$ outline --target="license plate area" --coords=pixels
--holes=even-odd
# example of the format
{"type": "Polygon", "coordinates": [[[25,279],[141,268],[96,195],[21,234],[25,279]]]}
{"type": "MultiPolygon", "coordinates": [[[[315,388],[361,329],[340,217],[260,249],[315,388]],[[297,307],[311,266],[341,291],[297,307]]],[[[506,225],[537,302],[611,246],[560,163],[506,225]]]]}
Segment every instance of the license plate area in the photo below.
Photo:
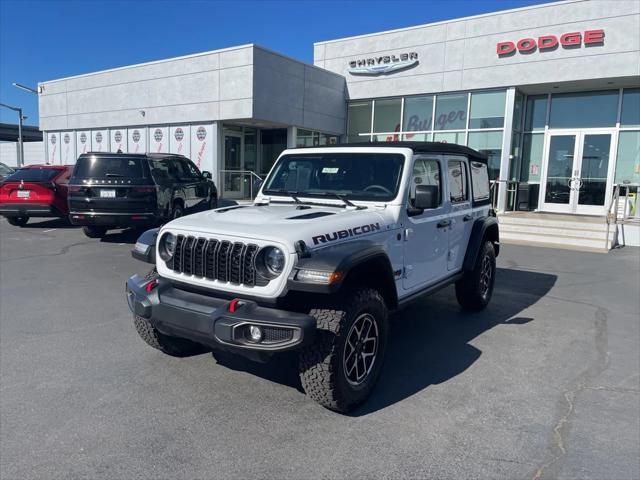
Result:
{"type": "Polygon", "coordinates": [[[30,198],[31,191],[27,190],[18,190],[17,195],[18,199],[19,198],[27,199],[30,198]]]}
{"type": "Polygon", "coordinates": [[[116,190],[114,189],[101,189],[99,194],[100,198],[116,198],[116,190]]]}

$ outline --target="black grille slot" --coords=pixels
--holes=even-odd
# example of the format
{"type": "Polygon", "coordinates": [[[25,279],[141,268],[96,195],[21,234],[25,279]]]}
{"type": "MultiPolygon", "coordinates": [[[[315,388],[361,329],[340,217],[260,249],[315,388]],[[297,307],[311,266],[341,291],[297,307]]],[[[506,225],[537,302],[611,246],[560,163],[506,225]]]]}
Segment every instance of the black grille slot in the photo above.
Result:
{"type": "Polygon", "coordinates": [[[263,327],[263,343],[279,343],[289,341],[293,338],[293,331],[288,329],[277,328],[271,327],[263,327]]]}
{"type": "Polygon", "coordinates": [[[221,241],[214,239],[207,239],[190,236],[178,235],[176,242],[176,249],[173,259],[173,263],[167,266],[177,272],[204,278],[237,284],[243,284],[247,286],[266,285],[270,282],[257,275],[255,267],[255,259],[259,249],[258,245],[238,242],[221,241]]]}

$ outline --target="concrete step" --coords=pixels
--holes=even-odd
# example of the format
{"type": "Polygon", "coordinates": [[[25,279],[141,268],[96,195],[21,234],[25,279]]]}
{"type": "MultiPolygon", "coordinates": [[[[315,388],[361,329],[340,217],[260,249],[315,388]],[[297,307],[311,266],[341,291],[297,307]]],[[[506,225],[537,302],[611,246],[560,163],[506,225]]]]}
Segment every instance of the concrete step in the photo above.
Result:
{"type": "MultiPolygon", "coordinates": [[[[533,235],[538,235],[538,234],[555,236],[559,238],[568,237],[573,237],[595,239],[601,239],[603,242],[607,235],[606,227],[601,229],[569,229],[565,227],[535,224],[535,225],[500,223],[500,231],[501,235],[508,232],[521,233],[525,233],[533,235]]],[[[609,232],[609,238],[613,239],[615,231],[612,227],[609,232]]]]}
{"type": "Polygon", "coordinates": [[[507,244],[514,244],[538,246],[576,250],[598,252],[606,252],[611,249],[611,238],[605,243],[605,238],[591,238],[580,236],[574,236],[566,235],[562,236],[555,234],[528,233],[513,231],[505,231],[501,229],[500,234],[500,242],[507,244]]]}
{"type": "Polygon", "coordinates": [[[598,223],[592,222],[568,221],[561,219],[532,218],[530,217],[518,217],[506,215],[502,215],[498,217],[499,225],[535,226],[564,229],[568,230],[587,231],[606,231],[607,224],[603,221],[598,223]]]}

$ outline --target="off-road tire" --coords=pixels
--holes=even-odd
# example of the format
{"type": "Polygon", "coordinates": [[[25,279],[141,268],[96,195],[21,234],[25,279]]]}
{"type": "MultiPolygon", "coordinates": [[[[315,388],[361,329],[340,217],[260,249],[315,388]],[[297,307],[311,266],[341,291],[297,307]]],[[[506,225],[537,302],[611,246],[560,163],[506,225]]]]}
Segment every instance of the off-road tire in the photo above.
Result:
{"type": "Polygon", "coordinates": [[[26,225],[29,219],[29,217],[7,217],[7,220],[10,225],[22,227],[26,225]]]}
{"type": "Polygon", "coordinates": [[[83,226],[82,229],[84,234],[89,238],[102,238],[106,235],[107,229],[106,227],[92,226],[83,226]]]}
{"type": "Polygon", "coordinates": [[[386,348],[388,328],[388,312],[383,299],[377,290],[363,288],[341,296],[335,305],[310,310],[310,315],[316,319],[317,325],[316,337],[313,344],[301,350],[299,358],[299,374],[302,386],[309,397],[325,407],[332,410],[345,413],[362,403],[368,398],[381,372],[386,348]],[[360,385],[353,385],[347,379],[343,359],[347,337],[354,323],[365,314],[369,314],[375,322],[378,330],[377,352],[370,370],[360,385]]]}
{"type": "MultiPolygon", "coordinates": [[[[146,319],[134,314],[133,319],[135,328],[140,337],[150,346],[155,349],[159,350],[168,355],[176,357],[185,357],[200,354],[206,352],[207,348],[202,345],[180,338],[168,336],[161,333],[146,319]]],[[[144,278],[150,280],[158,277],[157,271],[154,267],[144,278]]]]}
{"type": "Polygon", "coordinates": [[[176,202],[173,206],[173,209],[171,215],[171,220],[176,219],[183,216],[184,214],[184,210],[180,202],[176,202]]]}
{"type": "Polygon", "coordinates": [[[455,286],[457,302],[466,310],[479,311],[485,308],[490,302],[494,286],[496,270],[496,262],[495,251],[493,245],[490,241],[485,241],[477,257],[473,270],[469,271],[464,274],[463,278],[458,281],[455,286]],[[487,285],[486,273],[486,268],[489,268],[489,278],[487,285]]]}

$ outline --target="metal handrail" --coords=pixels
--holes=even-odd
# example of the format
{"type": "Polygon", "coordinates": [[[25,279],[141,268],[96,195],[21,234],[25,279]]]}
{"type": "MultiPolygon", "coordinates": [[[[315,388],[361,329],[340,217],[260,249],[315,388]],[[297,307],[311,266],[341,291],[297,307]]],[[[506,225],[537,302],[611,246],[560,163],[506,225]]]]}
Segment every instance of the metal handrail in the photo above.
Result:
{"type": "Polygon", "coordinates": [[[257,181],[262,182],[263,178],[258,175],[253,171],[249,170],[221,170],[217,173],[219,173],[220,197],[223,198],[224,196],[224,180],[225,174],[234,174],[243,177],[249,176],[250,197],[251,199],[255,198],[254,191],[254,182],[257,181]]]}
{"type": "Polygon", "coordinates": [[[637,196],[640,191],[640,186],[636,184],[614,184],[614,191],[608,206],[606,214],[607,230],[607,234],[606,241],[608,241],[610,230],[612,224],[617,226],[619,224],[623,226],[621,232],[624,240],[624,225],[631,223],[640,223],[640,212],[637,204],[638,200],[637,196]],[[629,191],[631,187],[636,187],[636,210],[634,215],[627,214],[627,208],[629,197],[629,191]],[[620,216],[620,201],[623,200],[622,213],[620,216]],[[625,187],[625,193],[621,196],[621,189],[625,187]]]}

